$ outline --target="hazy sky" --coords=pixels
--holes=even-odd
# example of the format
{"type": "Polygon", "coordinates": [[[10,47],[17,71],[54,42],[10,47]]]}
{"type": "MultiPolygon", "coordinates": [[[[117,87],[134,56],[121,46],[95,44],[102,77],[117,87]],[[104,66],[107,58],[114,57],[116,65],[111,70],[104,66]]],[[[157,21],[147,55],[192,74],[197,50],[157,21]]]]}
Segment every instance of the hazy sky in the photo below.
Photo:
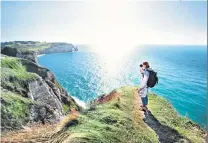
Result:
{"type": "Polygon", "coordinates": [[[206,1],[202,2],[186,2],[182,1],[170,2],[152,2],[120,1],[114,2],[110,1],[102,2],[88,1],[52,2],[2,2],[1,21],[2,35],[1,37],[2,41],[27,40],[46,41],[52,41],[56,42],[61,41],[76,43],[90,44],[103,43],[125,43],[126,45],[131,44],[206,44],[207,34],[207,16],[206,12],[207,6],[206,1]]]}

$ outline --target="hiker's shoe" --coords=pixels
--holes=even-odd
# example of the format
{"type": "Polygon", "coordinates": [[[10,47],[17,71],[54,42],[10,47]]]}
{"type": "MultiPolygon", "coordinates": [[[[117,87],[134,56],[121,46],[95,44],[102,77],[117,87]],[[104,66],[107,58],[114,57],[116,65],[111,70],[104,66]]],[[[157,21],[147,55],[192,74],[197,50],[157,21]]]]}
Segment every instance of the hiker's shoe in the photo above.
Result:
{"type": "Polygon", "coordinates": [[[140,111],[142,111],[146,112],[147,108],[146,110],[143,106],[142,108],[141,106],[140,111]]]}

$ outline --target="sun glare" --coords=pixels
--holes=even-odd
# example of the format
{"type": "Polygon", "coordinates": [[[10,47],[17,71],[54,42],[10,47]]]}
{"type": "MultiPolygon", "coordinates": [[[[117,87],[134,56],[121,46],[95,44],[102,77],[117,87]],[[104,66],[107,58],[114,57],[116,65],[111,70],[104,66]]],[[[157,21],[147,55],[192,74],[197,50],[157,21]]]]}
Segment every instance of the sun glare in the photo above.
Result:
{"type": "Polygon", "coordinates": [[[115,74],[118,74],[120,68],[122,68],[124,63],[125,63],[126,57],[132,50],[134,47],[134,45],[127,42],[117,41],[111,40],[109,40],[105,42],[98,41],[96,44],[93,45],[93,51],[97,53],[101,59],[105,62],[105,67],[104,67],[107,71],[109,75],[115,76],[115,74]]]}
{"type": "Polygon", "coordinates": [[[121,67],[124,62],[126,56],[135,46],[135,39],[131,36],[136,37],[134,34],[134,36],[131,34],[135,33],[133,27],[129,21],[131,21],[129,16],[130,8],[129,3],[126,1],[119,1],[119,4],[117,4],[117,1],[105,1],[101,2],[97,2],[95,7],[97,8],[96,11],[97,14],[96,19],[96,25],[94,28],[93,33],[95,33],[93,41],[93,51],[97,53],[105,62],[106,63],[106,67],[105,67],[109,73],[110,74],[117,74],[119,67],[121,67]]]}

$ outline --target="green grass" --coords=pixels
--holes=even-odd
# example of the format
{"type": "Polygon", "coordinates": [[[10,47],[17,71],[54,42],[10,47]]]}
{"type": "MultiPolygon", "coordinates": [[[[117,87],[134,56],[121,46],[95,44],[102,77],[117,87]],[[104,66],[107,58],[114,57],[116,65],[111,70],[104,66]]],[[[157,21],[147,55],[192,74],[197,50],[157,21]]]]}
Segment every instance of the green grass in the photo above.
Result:
{"type": "Polygon", "coordinates": [[[1,62],[1,67],[4,68],[9,68],[19,70],[24,70],[24,68],[18,60],[17,58],[10,57],[6,57],[2,59],[1,62]]]}
{"type": "Polygon", "coordinates": [[[152,142],[156,143],[159,142],[155,133],[149,128],[145,125],[142,119],[135,121],[132,114],[134,98],[134,94],[130,88],[127,87],[117,90],[122,96],[118,99],[113,100],[107,103],[95,106],[95,109],[90,109],[86,111],[76,119],[76,124],[71,124],[68,128],[69,133],[71,134],[68,140],[70,142],[81,142],[102,143],[117,143],[115,142],[127,143],[140,142],[145,143],[152,142]],[[139,126],[138,122],[140,122],[139,126]]]}
{"type": "Polygon", "coordinates": [[[29,114],[29,110],[28,105],[32,103],[32,100],[28,99],[25,98],[20,95],[10,92],[6,91],[8,92],[3,91],[1,94],[1,98],[7,103],[3,103],[7,105],[5,106],[3,105],[7,110],[8,113],[6,114],[9,114],[14,118],[17,120],[21,121],[27,119],[27,118],[29,114]]]}
{"type": "Polygon", "coordinates": [[[200,127],[188,119],[184,117],[179,115],[171,105],[165,98],[158,96],[154,94],[150,94],[149,99],[149,108],[154,116],[163,124],[175,129],[181,134],[189,139],[194,143],[202,143],[204,139],[203,140],[205,133],[202,129],[198,128],[200,127]]]}
{"type": "Polygon", "coordinates": [[[28,86],[28,82],[33,81],[37,79],[37,75],[34,73],[27,72],[25,67],[21,64],[20,59],[15,58],[11,57],[6,57],[1,59],[1,87],[3,87],[3,88],[13,92],[16,92],[23,96],[27,96],[28,91],[27,84],[28,86]]]}
{"type": "MultiPolygon", "coordinates": [[[[142,117],[139,117],[140,112],[137,113],[138,109],[135,108],[135,87],[123,87],[116,90],[116,92],[120,93],[120,96],[113,100],[109,102],[102,104],[96,104],[82,113],[76,118],[71,118],[65,124],[65,131],[69,133],[70,136],[65,141],[75,143],[79,142],[102,143],[155,143],[159,142],[158,137],[154,131],[144,122],[142,117]]],[[[179,115],[177,113],[172,107],[167,100],[162,97],[151,94],[149,96],[149,108],[155,118],[159,120],[160,123],[170,127],[170,130],[174,129],[178,131],[179,134],[185,138],[188,138],[191,142],[196,143],[204,143],[204,134],[206,133],[195,124],[191,121],[186,118],[179,115]]],[[[90,104],[93,105],[93,102],[90,104]]]]}
{"type": "Polygon", "coordinates": [[[19,59],[11,57],[6,57],[1,59],[1,67],[2,69],[1,78],[9,78],[7,77],[12,76],[20,80],[32,80],[36,78],[36,75],[34,73],[30,73],[26,71],[26,69],[21,63],[19,59]]]}

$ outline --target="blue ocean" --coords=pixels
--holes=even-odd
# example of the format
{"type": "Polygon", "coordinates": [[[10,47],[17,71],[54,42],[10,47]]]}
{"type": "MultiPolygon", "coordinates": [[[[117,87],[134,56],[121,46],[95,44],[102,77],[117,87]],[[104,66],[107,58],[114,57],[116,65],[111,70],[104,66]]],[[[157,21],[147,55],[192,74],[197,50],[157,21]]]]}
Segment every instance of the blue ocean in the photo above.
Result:
{"type": "Polygon", "coordinates": [[[110,51],[104,54],[95,52],[88,46],[78,46],[79,50],[78,52],[52,54],[41,56],[39,58],[39,64],[51,70],[55,75],[57,79],[64,88],[66,88],[69,94],[85,102],[88,102],[96,98],[102,94],[112,91],[113,89],[128,85],[139,85],[140,83],[139,65],[144,61],[148,61],[150,65],[158,74],[159,80],[159,84],[149,91],[164,97],[174,106],[178,113],[187,117],[204,127],[206,123],[207,87],[207,61],[206,57],[207,53],[207,46],[166,46],[144,45],[142,46],[138,46],[128,52],[117,51],[110,51]]]}

